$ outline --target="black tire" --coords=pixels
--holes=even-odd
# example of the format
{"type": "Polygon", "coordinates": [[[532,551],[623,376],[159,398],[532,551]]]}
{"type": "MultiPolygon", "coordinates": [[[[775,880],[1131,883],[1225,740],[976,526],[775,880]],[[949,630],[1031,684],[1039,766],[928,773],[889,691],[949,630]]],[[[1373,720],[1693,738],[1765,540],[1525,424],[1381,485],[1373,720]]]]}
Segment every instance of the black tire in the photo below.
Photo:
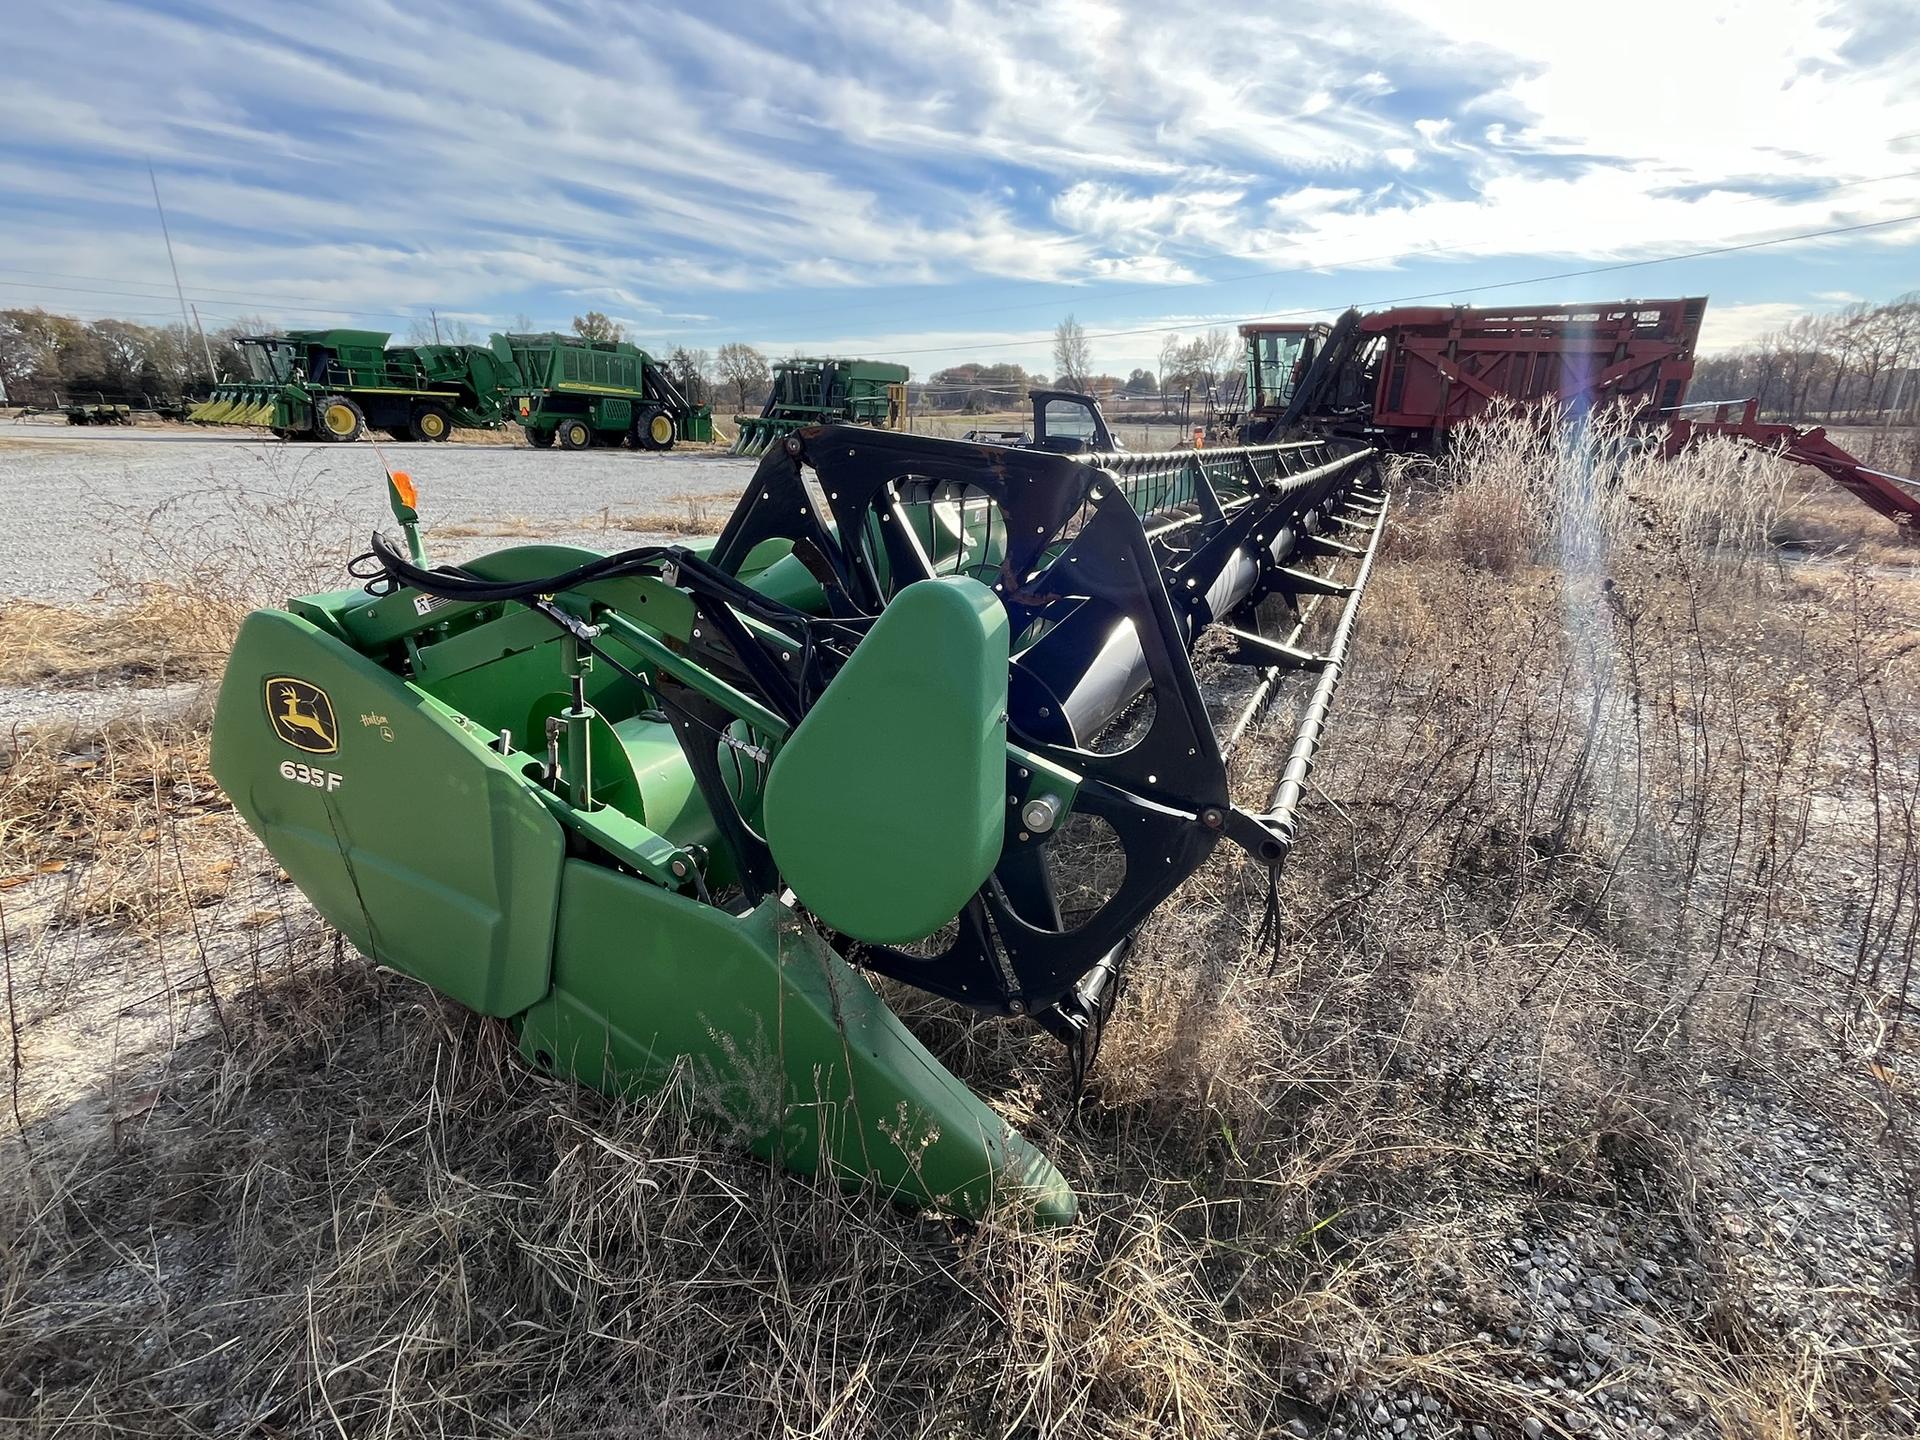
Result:
{"type": "Polygon", "coordinates": [[[650,451],[663,451],[671,449],[676,437],[676,428],[672,417],[662,410],[649,410],[635,420],[631,434],[632,441],[636,447],[650,451]]]}
{"type": "Polygon", "coordinates": [[[353,400],[344,396],[326,396],[315,400],[313,407],[313,435],[316,440],[333,443],[349,443],[362,437],[366,429],[364,414],[353,400]]]}
{"type": "Polygon", "coordinates": [[[555,431],[548,429],[526,428],[524,432],[528,442],[534,448],[551,448],[555,440],[555,431]]]}
{"type": "Polygon", "coordinates": [[[413,413],[409,429],[409,437],[416,441],[432,443],[444,442],[449,438],[453,427],[451,419],[446,410],[438,405],[425,404],[418,407],[413,413]]]}
{"type": "Polygon", "coordinates": [[[590,424],[583,418],[570,417],[560,421],[556,433],[560,446],[567,450],[586,450],[594,444],[594,432],[590,424]]]}

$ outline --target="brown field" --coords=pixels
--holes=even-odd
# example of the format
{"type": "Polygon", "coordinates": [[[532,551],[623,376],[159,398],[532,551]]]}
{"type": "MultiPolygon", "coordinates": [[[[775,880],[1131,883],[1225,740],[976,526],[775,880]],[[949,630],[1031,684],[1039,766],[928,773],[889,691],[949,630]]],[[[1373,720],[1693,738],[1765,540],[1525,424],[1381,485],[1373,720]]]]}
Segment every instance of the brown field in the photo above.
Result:
{"type": "MultiPolygon", "coordinates": [[[[1051,1152],[1084,1197],[1082,1224],[1056,1233],[914,1215],[769,1169],[696,1128],[686,1092],[622,1106],[524,1071],[505,1032],[343,948],[248,836],[207,775],[207,705],[152,700],[213,676],[244,607],[340,580],[320,521],[249,565],[152,564],[79,609],[0,601],[0,687],[123,691],[121,718],[0,727],[0,926],[10,1059],[0,1198],[0,1415],[16,1435],[1327,1436],[1911,1437],[1920,1425],[1915,963],[1920,937],[1920,564],[1882,520],[1768,459],[1707,446],[1672,464],[1509,422],[1488,426],[1441,465],[1395,462],[1393,517],[1269,946],[1257,941],[1266,877],[1224,852],[1150,922],[1085,1099],[1077,1106],[1053,1042],[896,989],[888,994],[943,1061],[1051,1152]]],[[[605,517],[604,526],[688,534],[724,519],[725,497],[687,494],[658,515],[605,517]]],[[[1278,763],[1271,734],[1235,757],[1240,802],[1262,805],[1278,763]]]]}

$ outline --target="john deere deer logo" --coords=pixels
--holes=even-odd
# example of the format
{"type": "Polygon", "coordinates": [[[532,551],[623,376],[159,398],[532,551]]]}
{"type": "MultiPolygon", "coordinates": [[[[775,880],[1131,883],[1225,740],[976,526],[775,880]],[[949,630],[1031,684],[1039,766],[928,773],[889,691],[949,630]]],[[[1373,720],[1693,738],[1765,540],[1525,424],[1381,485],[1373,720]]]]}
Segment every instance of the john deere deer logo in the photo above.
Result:
{"type": "Polygon", "coordinates": [[[337,747],[337,726],[330,698],[317,685],[296,678],[281,676],[266,680],[267,711],[273,729],[278,738],[300,750],[317,754],[333,753],[337,747]]]}

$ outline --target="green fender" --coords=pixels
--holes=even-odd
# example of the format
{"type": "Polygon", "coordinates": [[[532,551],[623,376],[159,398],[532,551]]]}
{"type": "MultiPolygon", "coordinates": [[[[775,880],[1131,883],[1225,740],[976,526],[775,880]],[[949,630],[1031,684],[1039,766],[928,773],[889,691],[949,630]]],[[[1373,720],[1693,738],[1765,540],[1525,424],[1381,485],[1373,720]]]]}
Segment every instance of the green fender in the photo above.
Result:
{"type": "MultiPolygon", "coordinates": [[[[614,1094],[656,1089],[685,1069],[712,1118],[785,1166],[977,1218],[1009,1205],[1046,1224],[1071,1220],[1076,1200],[1058,1170],[931,1056],[861,977],[794,913],[772,898],[743,915],[693,900],[617,867],[605,836],[649,837],[637,818],[607,808],[571,839],[556,816],[566,808],[537,785],[534,755],[489,744],[509,720],[467,716],[422,686],[454,688],[489,651],[502,709],[524,716],[551,682],[520,672],[521,628],[511,619],[417,648],[413,684],[342,642],[341,634],[363,632],[391,645],[388,610],[413,609],[406,595],[373,602],[349,592],[298,602],[312,620],[280,611],[255,612],[241,627],[221,690],[213,736],[213,770],[240,813],[327,920],[370,957],[414,975],[472,1008],[513,1022],[529,1061],[614,1094]]],[[[897,688],[922,684],[893,664],[918,651],[931,661],[938,615],[971,682],[941,700],[957,751],[929,799],[953,832],[920,836],[974,869],[991,863],[982,809],[998,824],[1003,700],[987,680],[1004,648],[1004,626],[965,582],[924,583],[873,656],[888,663],[855,671],[845,694],[919,705],[897,688]]],[[[673,834],[704,835],[706,821],[654,720],[638,716],[600,727],[628,760],[632,807],[673,834]]],[[[820,759],[845,764],[852,733],[839,723],[822,729],[820,759]]],[[[828,804],[798,767],[797,812],[828,804]]],[[[869,833],[863,859],[882,868],[901,864],[869,833]]],[[[916,912],[947,896],[912,895],[916,912]]]]}

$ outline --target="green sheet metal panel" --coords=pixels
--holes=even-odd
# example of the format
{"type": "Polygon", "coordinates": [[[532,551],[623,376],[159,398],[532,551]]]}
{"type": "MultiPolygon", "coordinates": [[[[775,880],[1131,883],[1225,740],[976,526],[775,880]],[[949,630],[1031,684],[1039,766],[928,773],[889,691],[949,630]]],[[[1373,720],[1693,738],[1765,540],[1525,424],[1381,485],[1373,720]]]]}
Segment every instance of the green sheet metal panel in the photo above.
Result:
{"type": "Polygon", "coordinates": [[[1049,1161],[936,1061],[860,977],[793,915],[771,899],[740,918],[586,861],[565,864],[552,996],[525,1015],[521,1050],[534,1064],[616,1094],[654,1089],[688,1065],[694,1094],[713,1119],[740,1129],[753,1149],[803,1173],[823,1172],[848,1185],[876,1184],[904,1204],[938,1204],[980,1218],[996,1207],[1027,1205],[1042,1224],[1070,1221],[1078,1208],[1071,1189],[1049,1161]]]}
{"type": "Polygon", "coordinates": [[[510,1017],[540,999],[549,989],[553,929],[564,843],[561,829],[509,758],[487,749],[487,736],[432,699],[305,621],[282,611],[251,614],[240,630],[220,692],[213,735],[212,770],[238,811],[325,918],[367,955],[417,977],[481,1013],[510,1017]]]}
{"type": "Polygon", "coordinates": [[[897,944],[924,938],[952,919],[990,874],[1000,854],[1005,829],[1006,719],[1009,638],[1005,611],[990,589],[967,577],[947,577],[910,584],[891,603],[775,757],[765,798],[766,835],[782,874],[803,902],[826,923],[860,940],[897,944]]]}

